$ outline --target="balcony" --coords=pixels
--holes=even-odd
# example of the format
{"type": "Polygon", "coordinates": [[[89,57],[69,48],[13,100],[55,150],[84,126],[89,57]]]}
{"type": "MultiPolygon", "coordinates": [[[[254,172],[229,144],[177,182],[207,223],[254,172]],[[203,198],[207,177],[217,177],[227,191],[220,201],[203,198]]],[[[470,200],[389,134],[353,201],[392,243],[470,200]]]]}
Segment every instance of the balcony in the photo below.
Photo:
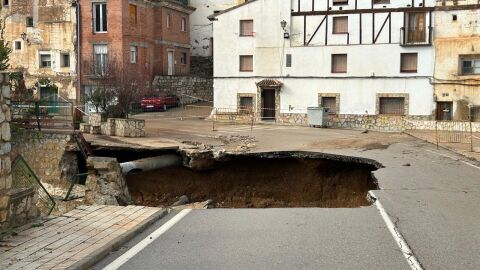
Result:
{"type": "Polygon", "coordinates": [[[431,46],[432,44],[433,31],[433,27],[431,27],[420,29],[411,29],[404,27],[403,26],[400,30],[400,45],[403,46],[431,46]]]}

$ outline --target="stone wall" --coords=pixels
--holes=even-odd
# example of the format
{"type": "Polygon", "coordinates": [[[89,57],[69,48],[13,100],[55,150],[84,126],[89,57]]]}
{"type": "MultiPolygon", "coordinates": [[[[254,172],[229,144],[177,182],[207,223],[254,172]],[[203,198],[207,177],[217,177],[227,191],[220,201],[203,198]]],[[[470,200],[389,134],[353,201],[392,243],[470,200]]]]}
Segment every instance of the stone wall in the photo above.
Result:
{"type": "Polygon", "coordinates": [[[192,77],[166,76],[157,76],[153,83],[153,87],[163,92],[177,95],[181,100],[183,104],[189,104],[200,101],[213,101],[213,78],[192,77]]]}
{"type": "Polygon", "coordinates": [[[191,59],[191,63],[190,76],[195,77],[212,78],[213,76],[213,57],[192,56],[190,59],[191,59]]]}
{"type": "MultiPolygon", "coordinates": [[[[410,121],[414,121],[419,127],[419,129],[429,129],[427,128],[422,128],[420,123],[426,123],[430,122],[434,123],[434,121],[430,121],[432,116],[399,116],[377,115],[329,115],[328,118],[327,127],[333,128],[356,129],[364,129],[389,132],[400,132],[411,127],[410,121]]],[[[277,120],[278,123],[295,125],[308,126],[308,119],[307,114],[294,114],[282,113],[277,120]]],[[[428,127],[428,124],[424,125],[428,127]]]]}
{"type": "Polygon", "coordinates": [[[12,142],[12,157],[19,155],[23,157],[40,180],[47,190],[55,188],[68,188],[72,177],[78,173],[77,146],[71,134],[67,133],[42,132],[27,130],[16,130],[14,134],[12,142]]]}
{"type": "Polygon", "coordinates": [[[130,137],[145,137],[145,130],[144,132],[145,125],[145,120],[139,119],[107,118],[99,114],[92,114],[89,119],[89,124],[82,124],[79,129],[83,132],[89,132],[92,134],[101,134],[109,136],[130,137]]]}
{"type": "Polygon", "coordinates": [[[145,120],[135,119],[108,119],[110,120],[114,120],[115,126],[115,130],[114,134],[115,136],[124,137],[144,137],[145,135],[145,130],[144,132],[145,124],[145,120]]]}
{"type": "Polygon", "coordinates": [[[415,120],[407,120],[406,123],[405,128],[411,130],[430,130],[449,131],[470,132],[470,124],[471,126],[472,132],[480,132],[480,122],[476,122],[458,121],[449,121],[415,120]]]}
{"type": "Polygon", "coordinates": [[[9,77],[7,73],[0,73],[0,85],[1,89],[0,98],[0,232],[9,228],[22,225],[34,218],[38,215],[38,211],[35,205],[37,200],[35,191],[31,188],[16,188],[12,182],[12,169],[11,148],[12,150],[11,139],[12,139],[10,125],[11,118],[10,109],[10,98],[9,77]]]}
{"type": "Polygon", "coordinates": [[[116,158],[96,157],[91,157],[87,159],[88,177],[86,183],[87,188],[86,193],[85,200],[87,204],[114,205],[126,205],[131,204],[132,201],[119,163],[116,158]]]}

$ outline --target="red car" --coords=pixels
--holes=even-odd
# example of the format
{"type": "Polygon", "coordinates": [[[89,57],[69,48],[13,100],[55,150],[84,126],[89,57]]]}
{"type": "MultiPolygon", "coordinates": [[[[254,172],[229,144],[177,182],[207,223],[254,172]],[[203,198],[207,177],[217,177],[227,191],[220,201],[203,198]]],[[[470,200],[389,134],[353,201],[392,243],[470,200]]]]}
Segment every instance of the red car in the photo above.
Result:
{"type": "Polygon", "coordinates": [[[146,112],[147,111],[165,111],[169,108],[174,107],[178,107],[180,103],[180,102],[179,98],[175,95],[160,95],[155,97],[143,98],[141,101],[141,105],[142,111],[146,112]]]}

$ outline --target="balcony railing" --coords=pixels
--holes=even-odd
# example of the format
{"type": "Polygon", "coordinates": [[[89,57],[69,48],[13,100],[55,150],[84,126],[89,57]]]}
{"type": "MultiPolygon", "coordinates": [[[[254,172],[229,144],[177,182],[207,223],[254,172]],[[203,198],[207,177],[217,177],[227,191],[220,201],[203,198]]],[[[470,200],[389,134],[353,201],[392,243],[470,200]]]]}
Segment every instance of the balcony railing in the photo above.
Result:
{"type": "Polygon", "coordinates": [[[418,29],[410,29],[403,27],[400,30],[400,44],[403,46],[431,46],[432,44],[433,32],[433,27],[429,27],[424,29],[416,30],[418,29]]]}

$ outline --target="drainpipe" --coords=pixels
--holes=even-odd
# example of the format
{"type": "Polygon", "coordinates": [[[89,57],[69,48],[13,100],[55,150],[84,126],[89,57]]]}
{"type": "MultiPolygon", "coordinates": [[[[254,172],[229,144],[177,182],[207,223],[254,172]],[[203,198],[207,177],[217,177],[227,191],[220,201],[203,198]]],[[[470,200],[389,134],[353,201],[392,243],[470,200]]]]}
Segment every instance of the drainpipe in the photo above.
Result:
{"type": "Polygon", "coordinates": [[[80,29],[81,23],[80,18],[80,0],[75,1],[76,7],[76,15],[77,25],[76,29],[77,41],[77,88],[76,99],[77,107],[81,96],[80,91],[81,93],[81,56],[80,39],[81,41],[80,29]]]}
{"type": "Polygon", "coordinates": [[[180,156],[173,154],[168,154],[160,156],[149,158],[142,159],[134,161],[126,162],[120,164],[122,171],[123,175],[128,175],[126,174],[133,173],[146,172],[172,166],[179,165],[182,163],[182,159],[180,156]]]}

